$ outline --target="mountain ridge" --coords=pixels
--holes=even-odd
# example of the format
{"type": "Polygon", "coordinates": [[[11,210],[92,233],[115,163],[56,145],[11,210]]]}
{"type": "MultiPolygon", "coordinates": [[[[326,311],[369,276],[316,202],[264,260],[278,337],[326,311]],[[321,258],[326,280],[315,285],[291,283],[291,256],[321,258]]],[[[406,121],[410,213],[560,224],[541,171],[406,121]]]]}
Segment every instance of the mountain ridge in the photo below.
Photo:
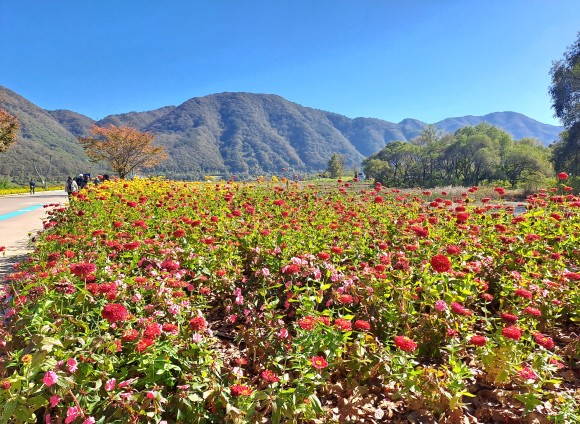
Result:
{"type": "MultiPolygon", "coordinates": [[[[192,178],[210,174],[237,174],[244,176],[279,173],[284,168],[293,173],[309,173],[324,170],[331,155],[337,152],[343,156],[347,167],[357,168],[364,158],[378,151],[393,140],[410,141],[428,124],[410,117],[397,123],[370,117],[351,118],[332,112],[303,106],[275,94],[263,94],[243,92],[226,92],[191,98],[176,106],[164,106],[153,110],[109,115],[97,121],[76,112],[63,109],[48,111],[42,109],[15,93],[0,86],[6,109],[21,119],[22,125],[21,135],[25,145],[14,144],[10,169],[0,167],[0,175],[15,175],[14,155],[19,156],[25,146],[30,151],[30,143],[38,145],[39,153],[34,160],[39,163],[46,162],[46,157],[55,146],[55,137],[61,140],[61,149],[69,150],[72,156],[59,151],[65,165],[57,167],[59,172],[71,173],[70,167],[92,169],[94,173],[103,172],[95,165],[90,165],[76,138],[86,135],[92,125],[126,125],[157,134],[156,143],[165,146],[170,158],[151,171],[175,178],[192,178]]],[[[544,145],[556,140],[562,128],[542,123],[517,112],[495,112],[482,116],[470,115],[445,119],[434,124],[444,131],[453,132],[464,125],[476,125],[484,121],[502,128],[516,138],[533,137],[540,139],[544,145]]]]}

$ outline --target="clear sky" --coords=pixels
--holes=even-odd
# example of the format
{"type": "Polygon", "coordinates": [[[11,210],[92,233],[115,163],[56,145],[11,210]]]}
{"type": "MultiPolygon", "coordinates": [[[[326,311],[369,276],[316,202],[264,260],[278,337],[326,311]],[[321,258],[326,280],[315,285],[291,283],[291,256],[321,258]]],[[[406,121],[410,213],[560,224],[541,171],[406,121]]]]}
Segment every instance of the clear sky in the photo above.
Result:
{"type": "Polygon", "coordinates": [[[177,105],[190,98],[226,91],[240,91],[277,94],[302,105],[339,113],[350,117],[365,116],[396,122],[409,117],[432,123],[450,117],[516,110],[544,123],[557,124],[548,94],[550,67],[574,41],[580,28],[580,0],[105,0],[0,0],[0,83],[45,109],[69,109],[99,120],[107,114],[149,110],[168,105],[177,105]]]}

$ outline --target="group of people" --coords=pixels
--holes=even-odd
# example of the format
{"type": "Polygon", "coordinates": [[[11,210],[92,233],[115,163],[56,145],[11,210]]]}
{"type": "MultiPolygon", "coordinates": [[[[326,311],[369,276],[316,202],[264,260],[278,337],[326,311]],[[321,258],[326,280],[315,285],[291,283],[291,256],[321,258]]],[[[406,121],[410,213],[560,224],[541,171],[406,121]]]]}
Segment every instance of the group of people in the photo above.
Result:
{"type": "MultiPolygon", "coordinates": [[[[91,180],[90,174],[79,174],[78,177],[73,178],[69,176],[66,182],[65,186],[65,190],[70,197],[73,193],[77,192],[85,187],[91,180]]],[[[103,181],[109,180],[109,175],[106,174],[102,176],[100,175],[92,180],[95,185],[97,185],[103,181]]]]}

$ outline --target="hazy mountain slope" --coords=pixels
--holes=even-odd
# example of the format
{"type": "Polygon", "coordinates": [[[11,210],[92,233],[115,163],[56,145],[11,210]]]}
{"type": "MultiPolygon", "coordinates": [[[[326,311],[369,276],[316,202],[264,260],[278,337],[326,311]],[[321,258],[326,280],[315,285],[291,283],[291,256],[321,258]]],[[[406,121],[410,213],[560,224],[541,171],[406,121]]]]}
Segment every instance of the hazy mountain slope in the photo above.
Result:
{"type": "Polygon", "coordinates": [[[47,111],[50,115],[66,129],[76,137],[86,136],[89,129],[96,123],[93,119],[81,114],[71,111],[70,110],[59,110],[47,111]]]}
{"type": "Polygon", "coordinates": [[[0,165],[0,175],[8,175],[24,181],[33,176],[37,179],[35,172],[35,167],[41,174],[45,173],[52,157],[52,176],[61,178],[84,171],[88,166],[88,158],[74,136],[54,119],[50,114],[12,91],[0,86],[1,106],[19,119],[21,126],[17,141],[1,156],[0,165]]]}
{"type": "Polygon", "coordinates": [[[531,137],[539,139],[546,146],[559,139],[559,133],[563,131],[563,127],[544,124],[519,113],[513,112],[496,112],[481,116],[468,116],[453,118],[448,118],[437,123],[435,125],[447,132],[453,132],[465,126],[475,126],[482,122],[487,122],[502,129],[512,135],[516,139],[531,137]]]}
{"type": "Polygon", "coordinates": [[[156,120],[175,109],[175,106],[166,106],[151,111],[139,112],[132,112],[121,114],[109,115],[95,123],[101,127],[110,125],[121,126],[130,126],[142,130],[156,120]]]}
{"type": "Polygon", "coordinates": [[[243,93],[222,93],[199,98],[191,99],[149,125],[144,129],[157,133],[159,143],[167,147],[172,157],[161,168],[188,170],[200,167],[204,173],[217,170],[241,174],[253,174],[279,172],[283,168],[302,172],[325,169],[331,153],[342,153],[350,166],[358,165],[364,156],[332,124],[327,118],[325,112],[303,107],[274,95],[243,93]],[[194,155],[185,154],[193,146],[199,151],[194,155]]]}

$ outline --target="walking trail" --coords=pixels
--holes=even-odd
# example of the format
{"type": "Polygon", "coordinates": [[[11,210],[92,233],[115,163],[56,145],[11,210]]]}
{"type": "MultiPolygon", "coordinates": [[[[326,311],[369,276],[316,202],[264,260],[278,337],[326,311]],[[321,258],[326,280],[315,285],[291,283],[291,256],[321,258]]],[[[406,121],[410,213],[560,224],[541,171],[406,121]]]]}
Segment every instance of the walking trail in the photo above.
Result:
{"type": "Polygon", "coordinates": [[[43,218],[47,217],[46,211],[50,209],[42,206],[49,204],[64,204],[67,200],[67,194],[62,190],[56,191],[39,192],[35,194],[0,196],[0,248],[4,247],[5,251],[0,253],[0,283],[4,282],[6,276],[14,271],[14,263],[22,262],[33,249],[32,239],[43,227],[43,218]]]}

